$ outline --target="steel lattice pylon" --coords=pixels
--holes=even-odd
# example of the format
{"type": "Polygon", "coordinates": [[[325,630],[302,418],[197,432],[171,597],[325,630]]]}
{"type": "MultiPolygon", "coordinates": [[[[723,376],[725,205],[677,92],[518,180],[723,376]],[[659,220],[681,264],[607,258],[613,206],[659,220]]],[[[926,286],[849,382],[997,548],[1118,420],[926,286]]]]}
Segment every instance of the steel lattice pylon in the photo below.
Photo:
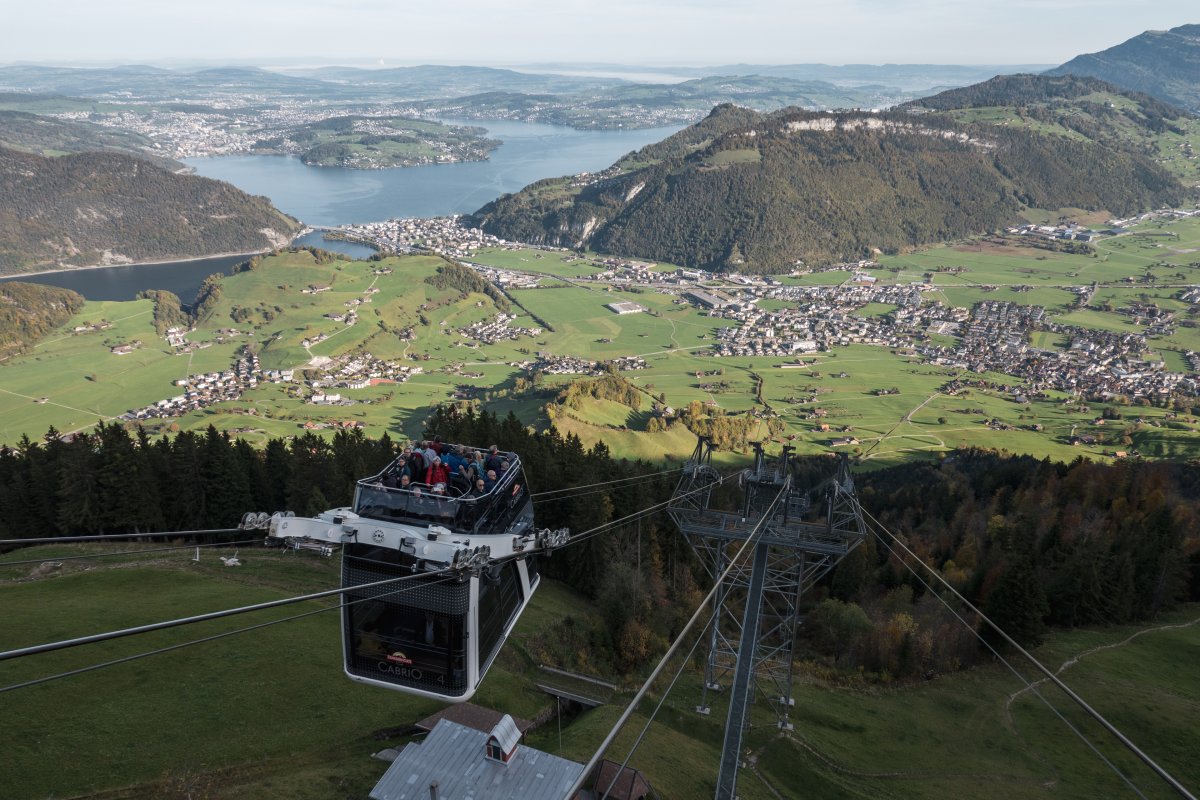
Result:
{"type": "Polygon", "coordinates": [[[711,463],[713,448],[711,442],[702,436],[685,468],[669,507],[670,514],[713,580],[725,570],[736,547],[758,531],[752,559],[736,564],[715,597],[700,713],[709,713],[708,692],[723,690],[729,681],[729,713],[716,796],[720,800],[732,800],[747,710],[755,695],[765,696],[776,711],[780,728],[790,729],[793,649],[802,595],[843,557],[866,538],[866,531],[846,459],[841,460],[835,477],[814,488],[793,486],[788,447],[778,461],[769,463],[756,443],[754,467],[741,473],[743,495],[740,508],[731,511],[713,508],[713,491],[722,479],[711,463]]]}

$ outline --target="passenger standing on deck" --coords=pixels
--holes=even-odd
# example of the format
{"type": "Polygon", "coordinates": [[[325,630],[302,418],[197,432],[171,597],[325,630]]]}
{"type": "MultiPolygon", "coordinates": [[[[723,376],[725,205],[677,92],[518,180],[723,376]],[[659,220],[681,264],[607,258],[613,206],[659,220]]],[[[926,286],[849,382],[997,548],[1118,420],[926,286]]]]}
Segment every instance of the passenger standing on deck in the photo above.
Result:
{"type": "Polygon", "coordinates": [[[480,479],[484,478],[486,474],[486,470],[484,457],[481,451],[475,450],[473,460],[469,465],[470,477],[473,479],[480,479]]]}
{"type": "Polygon", "coordinates": [[[406,475],[411,479],[414,477],[411,466],[408,462],[408,458],[402,456],[397,460],[396,469],[397,475],[406,475]]]}
{"type": "Polygon", "coordinates": [[[489,447],[489,454],[485,461],[485,469],[489,471],[494,471],[499,472],[502,458],[499,452],[497,445],[494,444],[489,447]]]}
{"type": "Polygon", "coordinates": [[[408,455],[408,464],[411,478],[416,481],[423,477],[427,467],[423,454],[420,449],[414,447],[408,455]]]}
{"type": "Polygon", "coordinates": [[[442,461],[440,457],[435,456],[427,469],[424,482],[431,486],[439,484],[445,485],[449,483],[449,470],[442,461]]]}
{"type": "Polygon", "coordinates": [[[463,474],[462,470],[466,463],[464,455],[464,447],[460,445],[453,448],[446,447],[442,457],[443,462],[446,466],[452,476],[463,474]]]}

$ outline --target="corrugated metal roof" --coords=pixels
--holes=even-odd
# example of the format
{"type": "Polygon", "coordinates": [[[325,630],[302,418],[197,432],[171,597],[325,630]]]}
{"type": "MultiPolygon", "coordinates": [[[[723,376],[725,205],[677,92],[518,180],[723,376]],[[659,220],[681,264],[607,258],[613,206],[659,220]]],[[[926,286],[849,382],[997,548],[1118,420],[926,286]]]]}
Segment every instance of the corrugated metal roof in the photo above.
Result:
{"type": "Polygon", "coordinates": [[[580,764],[522,745],[507,764],[488,759],[484,753],[488,734],[442,719],[422,742],[408,744],[369,794],[373,800],[428,800],[430,783],[438,781],[438,800],[561,800],[583,768],[580,764]]]}
{"type": "Polygon", "coordinates": [[[511,753],[521,739],[521,733],[512,717],[506,713],[491,731],[488,737],[496,739],[504,753],[511,753]]]}

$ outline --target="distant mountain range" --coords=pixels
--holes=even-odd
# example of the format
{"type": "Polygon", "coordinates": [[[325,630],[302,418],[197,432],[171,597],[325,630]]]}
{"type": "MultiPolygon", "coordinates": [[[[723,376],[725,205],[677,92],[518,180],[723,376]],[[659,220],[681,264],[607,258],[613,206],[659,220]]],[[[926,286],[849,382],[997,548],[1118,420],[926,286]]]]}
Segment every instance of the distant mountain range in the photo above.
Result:
{"type": "Polygon", "coordinates": [[[862,257],[995,230],[1016,220],[1024,207],[1105,209],[1117,215],[1156,205],[1182,202],[1189,195],[1176,174],[1157,162],[1150,141],[1161,132],[1191,123],[1163,104],[1095,80],[1024,75],[999,77],[969,89],[955,90],[885,114],[780,112],[765,115],[729,106],[720,107],[701,123],[632,155],[592,180],[548,179],[486,205],[467,220],[490,233],[515,240],[592,248],[711,270],[778,271],[798,261],[815,262],[862,257]]]}
{"type": "Polygon", "coordinates": [[[1048,72],[1054,75],[1070,74],[1096,77],[1116,85],[1144,93],[1200,115],[1200,24],[1188,24],[1165,31],[1148,31],[1101,52],[1081,55],[1048,72]]]}
{"type": "Polygon", "coordinates": [[[615,64],[587,64],[553,62],[530,64],[526,68],[542,72],[556,72],[569,74],[628,75],[630,80],[647,81],[633,77],[651,73],[685,79],[718,76],[754,76],[781,77],[801,81],[821,81],[840,87],[875,85],[890,87],[906,92],[928,92],[937,87],[961,86],[985,80],[1000,74],[1035,73],[1050,68],[1050,64],[1007,65],[884,64],[880,65],[861,64],[833,65],[814,63],[790,64],[747,64],[743,63],[700,67],[664,67],[652,68],[615,64]]]}
{"type": "Polygon", "coordinates": [[[0,147],[0,273],[12,273],[66,265],[84,265],[207,255],[223,252],[249,252],[285,245],[299,228],[298,222],[275,209],[266,198],[249,196],[228,184],[196,176],[175,174],[134,156],[113,152],[90,152],[50,158],[0,147]]]}
{"type": "Polygon", "coordinates": [[[706,67],[675,67],[658,70],[626,65],[532,64],[533,71],[473,66],[428,65],[372,69],[338,66],[268,70],[257,67],[231,66],[196,69],[170,69],[141,65],[100,68],[84,68],[20,65],[0,67],[0,91],[26,91],[95,97],[132,95],[147,99],[166,100],[203,94],[271,93],[276,96],[345,97],[377,96],[385,93],[399,99],[433,99],[494,92],[533,94],[570,94],[633,84],[669,85],[670,81],[650,82],[641,77],[649,71],[682,79],[755,76],[827,83],[842,88],[873,85],[899,92],[926,92],[938,87],[967,85],[1000,74],[1041,71],[1049,65],[912,65],[736,64],[706,67]]]}
{"type": "Polygon", "coordinates": [[[147,66],[128,66],[89,69],[23,65],[0,67],[0,91],[19,91],[108,98],[135,97],[145,100],[169,101],[178,98],[266,95],[274,100],[292,98],[357,100],[370,99],[415,99],[456,96],[495,90],[530,92],[572,92],[624,83],[619,79],[576,78],[567,76],[530,74],[495,68],[459,66],[424,66],[371,70],[346,67],[330,67],[282,72],[254,67],[231,66],[189,70],[170,70],[147,66]]]}

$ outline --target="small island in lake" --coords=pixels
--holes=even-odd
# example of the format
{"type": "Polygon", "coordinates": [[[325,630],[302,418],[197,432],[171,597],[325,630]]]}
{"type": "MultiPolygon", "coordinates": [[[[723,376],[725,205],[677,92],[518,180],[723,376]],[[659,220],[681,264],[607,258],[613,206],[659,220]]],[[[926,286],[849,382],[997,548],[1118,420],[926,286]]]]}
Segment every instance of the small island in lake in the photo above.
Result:
{"type": "Polygon", "coordinates": [[[490,152],[500,145],[501,141],[485,138],[486,130],[480,127],[447,125],[438,122],[398,116],[338,116],[278,131],[254,142],[254,151],[262,153],[296,154],[306,165],[364,169],[383,169],[431,164],[486,160],[490,152]]]}

